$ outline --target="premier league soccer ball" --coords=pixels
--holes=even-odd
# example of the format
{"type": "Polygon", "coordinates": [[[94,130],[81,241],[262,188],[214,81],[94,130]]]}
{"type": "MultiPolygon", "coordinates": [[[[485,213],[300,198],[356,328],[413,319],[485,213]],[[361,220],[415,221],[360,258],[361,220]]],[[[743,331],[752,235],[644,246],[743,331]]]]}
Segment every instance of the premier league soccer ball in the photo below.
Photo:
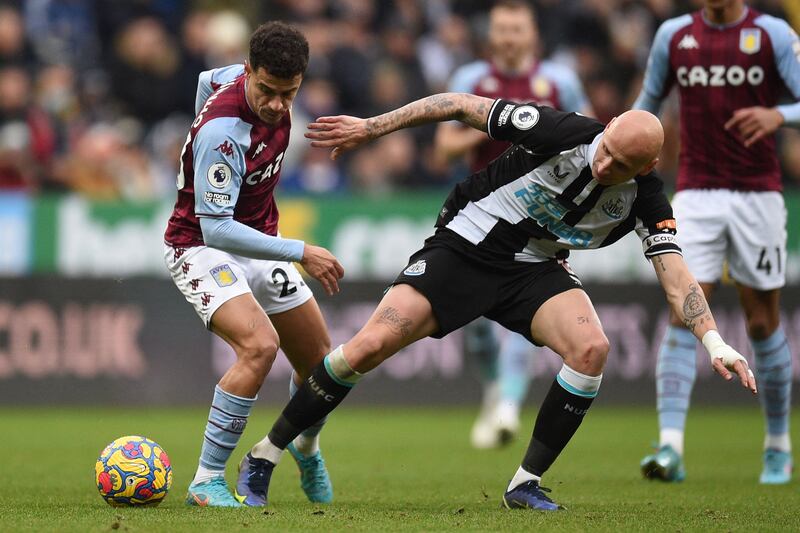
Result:
{"type": "Polygon", "coordinates": [[[164,450],[154,441],[142,436],[125,436],[115,440],[105,447],[96,463],[95,469],[97,486],[101,496],[108,503],[113,506],[157,505],[164,499],[172,483],[172,470],[169,458],[164,450]]]}

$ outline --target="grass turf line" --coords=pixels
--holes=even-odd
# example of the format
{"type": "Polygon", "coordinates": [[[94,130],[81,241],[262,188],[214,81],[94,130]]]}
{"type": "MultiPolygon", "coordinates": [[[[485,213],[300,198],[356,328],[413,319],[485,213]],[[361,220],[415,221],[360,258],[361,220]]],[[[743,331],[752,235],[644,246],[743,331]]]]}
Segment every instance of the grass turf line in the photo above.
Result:
{"type": "MultiPolygon", "coordinates": [[[[687,446],[687,480],[679,486],[643,481],[637,466],[657,432],[654,409],[603,407],[592,410],[571,444],[546,476],[543,485],[553,488],[552,497],[569,511],[547,514],[500,509],[500,496],[524,453],[536,410],[525,411],[523,434],[508,448],[496,451],[471,450],[467,440],[475,409],[349,408],[336,412],[322,435],[322,447],[335,486],[335,504],[325,506],[308,504],[300,489],[295,465],[287,454],[273,475],[269,509],[201,509],[184,506],[185,492],[196,465],[207,410],[189,409],[0,408],[0,427],[5,429],[0,446],[0,531],[159,531],[340,530],[357,531],[504,530],[527,529],[569,531],[601,530],[620,531],[796,530],[800,502],[796,481],[784,487],[766,487],[756,484],[761,465],[762,417],[757,409],[695,409],[689,414],[687,446]],[[110,508],[100,499],[94,486],[93,464],[102,448],[114,438],[128,434],[143,434],[159,442],[169,453],[175,473],[173,488],[161,507],[149,509],[110,508]]],[[[249,446],[265,433],[278,411],[257,409],[228,468],[229,481],[234,481],[235,465],[249,446]]]]}

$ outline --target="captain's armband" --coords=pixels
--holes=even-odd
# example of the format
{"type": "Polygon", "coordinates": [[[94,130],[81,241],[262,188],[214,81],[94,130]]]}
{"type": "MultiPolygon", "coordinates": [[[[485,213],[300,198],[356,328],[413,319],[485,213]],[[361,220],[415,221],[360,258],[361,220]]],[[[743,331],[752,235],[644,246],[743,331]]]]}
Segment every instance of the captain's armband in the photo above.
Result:
{"type": "Polygon", "coordinates": [[[657,255],[668,253],[676,253],[681,254],[681,249],[678,244],[676,234],[676,223],[674,219],[667,219],[647,228],[649,233],[642,241],[643,250],[646,257],[651,258],[657,255]]]}

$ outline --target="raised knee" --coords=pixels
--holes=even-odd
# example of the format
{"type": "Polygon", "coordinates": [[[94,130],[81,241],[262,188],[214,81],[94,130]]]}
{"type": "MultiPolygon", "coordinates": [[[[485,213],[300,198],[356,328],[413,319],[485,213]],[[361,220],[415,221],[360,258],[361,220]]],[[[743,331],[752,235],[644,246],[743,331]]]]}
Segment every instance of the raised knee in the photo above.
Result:
{"type": "Polygon", "coordinates": [[[606,336],[601,332],[595,335],[581,343],[576,352],[577,356],[570,366],[576,371],[590,376],[598,375],[602,372],[605,365],[610,348],[610,344],[606,336]]]}
{"type": "Polygon", "coordinates": [[[262,338],[260,339],[253,339],[242,346],[237,351],[238,358],[249,367],[258,375],[265,376],[269,371],[276,357],[278,349],[278,340],[270,338],[262,338]]]}

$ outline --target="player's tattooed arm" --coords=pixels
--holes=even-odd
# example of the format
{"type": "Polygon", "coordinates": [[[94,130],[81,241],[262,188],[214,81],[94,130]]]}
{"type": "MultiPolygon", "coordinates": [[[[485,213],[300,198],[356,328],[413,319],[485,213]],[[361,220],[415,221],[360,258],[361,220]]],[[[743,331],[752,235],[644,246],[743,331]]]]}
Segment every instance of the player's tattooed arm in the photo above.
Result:
{"type": "Polygon", "coordinates": [[[456,120],[482,131],[486,131],[488,118],[494,100],[465,93],[441,93],[417,100],[402,107],[378,116],[365,119],[343,115],[326,117],[321,117],[308,125],[308,132],[304,135],[310,139],[312,147],[332,148],[331,158],[335,159],[342,153],[372,140],[400,129],[407,128],[429,123],[456,120]]]}
{"type": "Polygon", "coordinates": [[[717,329],[716,324],[703,292],[695,278],[690,273],[681,255],[676,253],[666,253],[653,257],[653,263],[658,279],[665,291],[667,298],[672,310],[687,328],[699,339],[708,331],[717,329]]]}
{"type": "Polygon", "coordinates": [[[420,99],[395,110],[373,118],[367,119],[367,129],[372,139],[397,130],[433,122],[439,122],[449,120],[457,120],[476,129],[486,131],[489,112],[494,101],[488,98],[462,93],[441,93],[420,99]]]}

